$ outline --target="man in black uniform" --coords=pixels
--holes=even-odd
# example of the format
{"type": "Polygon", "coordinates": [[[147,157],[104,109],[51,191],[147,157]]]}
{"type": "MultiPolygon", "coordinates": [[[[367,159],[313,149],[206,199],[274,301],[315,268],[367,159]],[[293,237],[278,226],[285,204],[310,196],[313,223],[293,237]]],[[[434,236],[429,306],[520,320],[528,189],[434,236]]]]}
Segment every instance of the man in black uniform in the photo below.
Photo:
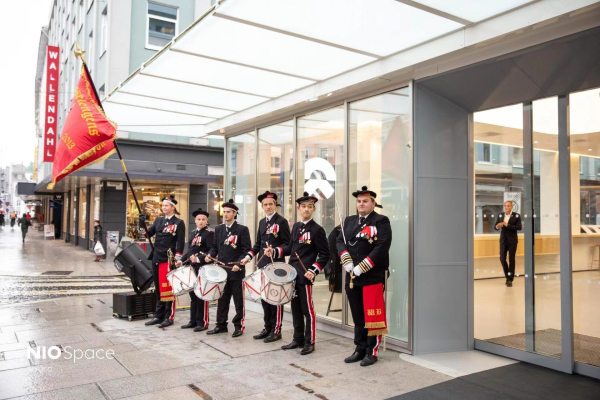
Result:
{"type": "MultiPolygon", "coordinates": [[[[157,306],[153,319],[144,325],[152,325],[159,324],[159,327],[166,327],[173,324],[175,313],[175,303],[172,288],[165,277],[170,270],[168,254],[169,249],[174,254],[176,262],[180,260],[185,246],[185,223],[174,215],[177,202],[174,195],[166,196],[162,201],[162,209],[164,216],[157,218],[147,232],[148,239],[155,235],[154,250],[148,259],[152,259],[153,277],[157,302],[157,306]]],[[[145,224],[144,215],[140,215],[140,225],[145,224]]]]}
{"type": "MultiPolygon", "coordinates": [[[[290,238],[290,233],[288,221],[276,212],[277,202],[277,194],[267,191],[257,197],[267,217],[260,220],[254,247],[248,253],[241,263],[245,265],[255,256],[259,256],[258,268],[262,268],[271,263],[271,258],[264,256],[264,249],[271,247],[274,248],[273,262],[286,262],[281,245],[288,245],[290,238]]],[[[252,337],[257,340],[263,339],[265,343],[273,342],[281,339],[281,329],[283,317],[283,306],[272,305],[261,299],[262,305],[264,312],[264,329],[257,335],[252,337]]]]}
{"type": "Polygon", "coordinates": [[[512,283],[515,275],[515,258],[518,242],[518,232],[523,228],[519,214],[512,211],[513,206],[512,201],[509,200],[504,203],[505,212],[498,215],[495,226],[495,230],[500,230],[500,260],[505,274],[507,287],[512,287],[512,283]],[[509,257],[509,262],[506,261],[507,253],[509,257]]]}
{"type": "MultiPolygon", "coordinates": [[[[194,272],[198,275],[200,267],[206,263],[203,257],[198,254],[199,252],[208,253],[212,245],[214,238],[214,232],[208,226],[208,221],[209,213],[200,208],[191,214],[195,219],[196,229],[191,232],[189,241],[188,250],[183,258],[191,261],[194,272]]],[[[209,303],[197,297],[194,291],[189,292],[191,300],[190,311],[190,321],[186,324],[181,326],[181,329],[194,328],[194,332],[199,332],[207,329],[209,322],[209,303]]],[[[178,260],[177,267],[181,266],[182,262],[178,260]]]]}
{"type": "MultiPolygon", "coordinates": [[[[295,283],[296,296],[292,299],[291,306],[293,319],[294,335],[292,342],[282,347],[283,351],[302,347],[301,355],[311,354],[315,349],[316,319],[312,296],[312,286],[315,276],[322,271],[329,259],[330,253],[324,229],[311,218],[315,210],[315,203],[319,200],[314,196],[310,196],[306,191],[303,196],[297,199],[297,209],[301,215],[301,221],[294,224],[292,228],[290,244],[282,245],[284,255],[290,255],[289,263],[294,266],[298,274],[295,283]]],[[[275,250],[270,248],[265,250],[266,255],[270,256],[275,250]]]]}
{"type": "Polygon", "coordinates": [[[389,250],[392,239],[391,225],[388,218],[375,212],[374,207],[380,207],[376,202],[376,193],[363,186],[361,190],[352,193],[357,199],[357,215],[346,217],[343,226],[343,233],[337,237],[337,249],[346,273],[346,291],[355,327],[354,334],[355,351],[351,356],[345,359],[346,364],[361,361],[360,366],[368,366],[375,363],[382,336],[388,333],[385,315],[385,307],[383,295],[383,286],[389,267],[389,250]]]}
{"type": "MultiPolygon", "coordinates": [[[[209,253],[210,257],[215,258],[231,267],[229,263],[240,262],[251,248],[251,241],[248,228],[236,222],[238,208],[234,203],[232,199],[223,204],[223,213],[224,223],[216,227],[214,240],[209,253]]],[[[227,332],[227,321],[230,301],[233,296],[236,314],[232,320],[235,329],[231,337],[237,337],[242,335],[245,328],[244,323],[245,312],[243,286],[242,280],[245,276],[245,267],[236,265],[231,268],[225,268],[227,272],[227,281],[222,296],[218,301],[216,327],[206,333],[210,335],[227,332]]],[[[204,259],[207,263],[212,261],[208,256],[204,259]]]]}

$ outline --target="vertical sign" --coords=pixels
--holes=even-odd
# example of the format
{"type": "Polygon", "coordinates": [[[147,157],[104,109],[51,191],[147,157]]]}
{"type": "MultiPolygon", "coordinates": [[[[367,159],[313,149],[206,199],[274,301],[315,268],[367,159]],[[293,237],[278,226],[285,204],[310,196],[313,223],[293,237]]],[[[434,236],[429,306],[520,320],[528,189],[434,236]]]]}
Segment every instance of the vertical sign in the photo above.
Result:
{"type": "Polygon", "coordinates": [[[44,150],[43,162],[53,162],[56,148],[57,134],[58,93],[59,61],[59,47],[53,46],[47,46],[46,79],[46,110],[44,134],[43,137],[44,143],[43,152],[44,150]]]}

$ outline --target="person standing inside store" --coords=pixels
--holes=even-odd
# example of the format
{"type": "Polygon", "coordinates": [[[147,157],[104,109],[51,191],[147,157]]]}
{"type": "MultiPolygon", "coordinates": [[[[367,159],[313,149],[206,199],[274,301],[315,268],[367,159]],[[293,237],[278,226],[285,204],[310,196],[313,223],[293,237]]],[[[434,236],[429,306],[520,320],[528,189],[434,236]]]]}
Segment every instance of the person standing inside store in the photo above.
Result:
{"type": "Polygon", "coordinates": [[[27,213],[23,213],[23,217],[19,219],[18,224],[20,225],[22,233],[22,240],[24,244],[26,236],[29,226],[31,226],[31,223],[27,217],[27,213]]]}
{"type": "MultiPolygon", "coordinates": [[[[206,263],[203,257],[199,256],[199,252],[208,253],[214,240],[214,231],[208,228],[208,223],[209,213],[200,208],[192,213],[196,227],[190,234],[187,253],[182,257],[186,260],[190,260],[197,277],[201,267],[206,263]]],[[[186,329],[193,328],[194,332],[200,332],[207,329],[209,324],[209,303],[197,297],[194,291],[189,292],[191,300],[190,309],[190,321],[186,324],[181,326],[182,329],[186,329]]],[[[176,262],[177,267],[182,266],[182,261],[180,260],[176,262]]]]}
{"type": "MultiPolygon", "coordinates": [[[[173,325],[176,305],[172,288],[166,277],[167,274],[173,266],[170,265],[169,253],[173,254],[176,261],[180,261],[182,256],[185,244],[185,223],[174,215],[177,203],[174,195],[170,195],[162,199],[162,211],[165,216],[156,218],[152,226],[148,229],[147,234],[148,239],[156,235],[154,246],[154,250],[149,257],[152,261],[152,269],[157,305],[154,317],[151,321],[146,322],[145,325],[153,325],[158,324],[162,328],[173,325]]],[[[139,222],[141,230],[145,225],[145,217],[140,215],[139,222]]]]}
{"type": "Polygon", "coordinates": [[[0,212],[0,227],[3,227],[5,222],[5,217],[3,212],[0,212]]]}
{"type": "MultiPolygon", "coordinates": [[[[297,274],[295,284],[296,296],[292,297],[291,306],[294,330],[293,341],[281,347],[284,351],[302,347],[300,354],[305,355],[312,353],[315,349],[316,329],[316,318],[312,295],[313,283],[315,278],[323,269],[329,260],[330,254],[326,235],[324,229],[311,218],[316,209],[315,204],[319,199],[305,192],[302,197],[296,199],[297,209],[302,219],[293,225],[290,243],[282,246],[284,255],[290,255],[289,262],[296,270],[297,274]]],[[[272,248],[267,248],[264,253],[269,257],[276,251],[272,248]]]]}
{"type": "MultiPolygon", "coordinates": [[[[103,229],[99,220],[95,220],[94,223],[94,243],[92,248],[94,249],[99,242],[102,247],[103,229]]],[[[102,258],[102,255],[96,255],[95,262],[99,262],[102,258]]]]}
{"type": "Polygon", "coordinates": [[[373,191],[364,186],[351,194],[357,199],[357,215],[346,217],[343,226],[343,234],[338,235],[337,242],[337,250],[346,273],[346,283],[345,288],[355,326],[354,331],[354,339],[355,349],[353,354],[345,359],[346,363],[360,362],[360,366],[370,366],[377,362],[377,355],[381,342],[382,336],[388,334],[384,296],[384,286],[389,268],[389,251],[392,240],[392,232],[389,218],[374,211],[375,207],[382,207],[376,203],[377,194],[373,191]]]}
{"type": "Polygon", "coordinates": [[[245,328],[244,321],[245,311],[243,287],[243,279],[245,275],[245,265],[229,264],[242,262],[251,247],[251,241],[249,231],[247,227],[236,222],[238,208],[231,199],[222,205],[224,222],[215,228],[215,237],[209,255],[205,257],[205,262],[209,263],[213,262],[210,258],[216,258],[227,265],[227,281],[222,296],[218,301],[216,327],[206,333],[210,335],[227,332],[227,322],[231,298],[233,297],[236,313],[232,321],[234,328],[233,337],[238,337],[242,335],[245,328]]]}
{"type": "MultiPolygon", "coordinates": [[[[264,257],[264,249],[272,247],[274,249],[273,262],[285,262],[282,246],[288,244],[290,239],[290,231],[288,221],[276,212],[278,195],[274,193],[267,191],[257,197],[265,213],[265,218],[260,220],[256,237],[255,245],[248,253],[241,263],[242,265],[246,265],[253,257],[257,256],[259,261],[257,265],[258,268],[263,268],[272,262],[270,257],[264,257]]],[[[252,336],[256,340],[262,340],[266,343],[272,342],[282,339],[281,331],[283,316],[283,306],[278,306],[270,304],[261,299],[262,307],[264,311],[264,328],[259,334],[252,336]]]]}
{"type": "Polygon", "coordinates": [[[515,271],[515,258],[518,242],[518,231],[522,230],[522,225],[520,217],[518,213],[512,211],[513,207],[512,201],[504,201],[504,208],[505,212],[498,215],[495,226],[495,230],[500,230],[500,261],[502,265],[506,279],[505,283],[507,287],[512,287],[512,283],[514,279],[515,271]],[[508,264],[506,259],[508,252],[508,264]]]}

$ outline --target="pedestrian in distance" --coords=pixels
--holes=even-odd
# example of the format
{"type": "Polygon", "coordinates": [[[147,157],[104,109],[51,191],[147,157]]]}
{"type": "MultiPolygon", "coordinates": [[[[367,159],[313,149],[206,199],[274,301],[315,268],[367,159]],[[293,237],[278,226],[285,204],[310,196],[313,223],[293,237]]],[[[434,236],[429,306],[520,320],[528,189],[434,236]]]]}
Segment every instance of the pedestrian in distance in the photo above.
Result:
{"type": "MultiPolygon", "coordinates": [[[[94,223],[94,244],[93,248],[95,249],[98,243],[102,246],[103,229],[101,225],[99,220],[95,220],[94,223]]],[[[96,255],[95,262],[99,262],[102,258],[102,255],[96,255]]]]}
{"type": "Polygon", "coordinates": [[[4,213],[0,213],[0,227],[3,227],[5,223],[5,218],[4,213]]]}
{"type": "Polygon", "coordinates": [[[16,220],[16,213],[14,212],[12,212],[10,218],[11,216],[11,229],[14,229],[14,227],[16,220]]]}
{"type": "Polygon", "coordinates": [[[31,223],[27,217],[27,213],[23,213],[23,217],[19,219],[18,224],[20,225],[22,233],[22,240],[24,244],[26,236],[29,226],[31,226],[31,223]]]}

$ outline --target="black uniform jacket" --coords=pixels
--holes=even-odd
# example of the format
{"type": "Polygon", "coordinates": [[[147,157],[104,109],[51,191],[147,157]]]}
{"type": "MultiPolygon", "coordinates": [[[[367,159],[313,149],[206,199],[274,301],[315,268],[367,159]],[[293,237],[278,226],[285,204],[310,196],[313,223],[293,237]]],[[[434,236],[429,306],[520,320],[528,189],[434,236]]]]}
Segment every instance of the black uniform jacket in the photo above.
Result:
{"type": "Polygon", "coordinates": [[[196,255],[196,256],[200,262],[191,264],[193,267],[196,274],[198,274],[199,268],[207,262],[203,261],[206,257],[197,253],[202,252],[208,254],[214,240],[214,231],[207,227],[200,229],[196,229],[191,232],[188,244],[188,249],[185,255],[182,257],[183,261],[188,260],[192,255],[196,255]]]}
{"type": "MultiPolygon", "coordinates": [[[[359,216],[355,215],[347,217],[344,222],[344,229],[345,237],[348,243],[344,244],[344,235],[339,234],[337,240],[337,251],[341,258],[343,265],[345,257],[350,256],[355,266],[360,266],[363,271],[361,275],[354,278],[354,285],[361,286],[366,286],[385,282],[385,274],[389,267],[389,250],[392,240],[392,234],[390,222],[388,218],[373,211],[367,217],[361,226],[359,223],[359,216]]],[[[350,274],[346,272],[346,282],[350,282],[350,274]]]]}
{"type": "Polygon", "coordinates": [[[261,268],[271,263],[270,257],[262,257],[267,244],[273,247],[275,252],[273,258],[273,262],[285,262],[282,245],[287,245],[290,240],[290,231],[288,221],[278,213],[274,213],[267,224],[266,217],[260,220],[254,247],[247,254],[250,258],[257,257],[260,261],[256,267],[261,268]]]}
{"type": "Polygon", "coordinates": [[[306,272],[299,261],[296,252],[300,257],[300,259],[307,270],[312,271],[316,275],[323,270],[330,257],[330,253],[325,232],[321,226],[311,219],[306,225],[301,222],[295,223],[292,228],[290,243],[282,246],[285,256],[290,255],[289,264],[293,265],[298,273],[296,281],[299,284],[309,285],[313,283],[304,276],[306,272]]]}
{"type": "Polygon", "coordinates": [[[160,217],[155,220],[152,226],[148,230],[148,239],[156,235],[154,246],[154,251],[150,255],[148,259],[151,259],[153,263],[163,263],[168,261],[167,250],[171,249],[174,255],[182,255],[185,244],[185,223],[174,215],[168,219],[165,217],[160,217]]]}
{"type": "MultiPolygon", "coordinates": [[[[505,242],[509,244],[518,244],[518,235],[517,231],[519,231],[522,229],[522,225],[520,216],[518,213],[512,212],[509,220],[507,226],[500,229],[500,242],[505,242]]],[[[496,225],[504,221],[505,213],[500,213],[497,218],[496,222],[493,228],[497,230],[496,225]]]]}
{"type": "MultiPolygon", "coordinates": [[[[215,258],[224,263],[240,261],[243,259],[251,248],[251,241],[249,231],[247,227],[238,223],[235,221],[227,233],[226,224],[219,224],[215,229],[214,239],[209,253],[211,257],[215,258]]],[[[231,281],[238,280],[242,280],[245,276],[245,267],[240,264],[236,264],[242,270],[234,272],[229,268],[225,268],[228,276],[227,279],[231,281]]],[[[231,267],[234,265],[227,265],[231,267]]]]}

